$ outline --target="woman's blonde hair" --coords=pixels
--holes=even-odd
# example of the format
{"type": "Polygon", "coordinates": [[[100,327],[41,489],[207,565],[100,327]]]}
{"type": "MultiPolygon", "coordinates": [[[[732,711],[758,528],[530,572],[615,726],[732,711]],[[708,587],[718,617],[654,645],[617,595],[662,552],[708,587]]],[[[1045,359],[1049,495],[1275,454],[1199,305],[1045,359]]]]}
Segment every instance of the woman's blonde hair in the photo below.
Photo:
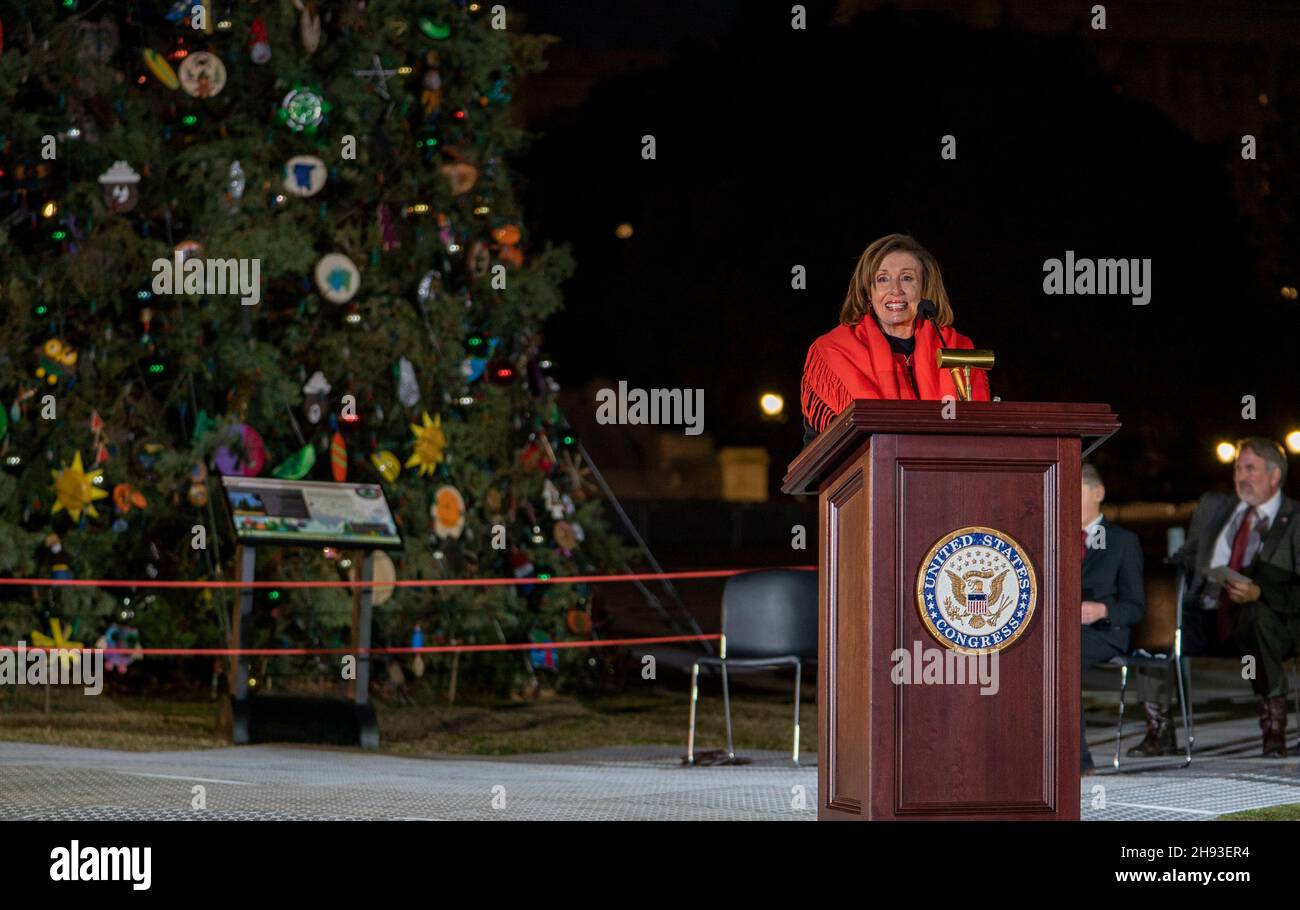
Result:
{"type": "Polygon", "coordinates": [[[854,325],[870,314],[874,317],[869,294],[871,283],[884,258],[892,252],[905,252],[914,255],[921,264],[921,297],[931,299],[937,307],[936,325],[943,327],[953,324],[953,313],[937,261],[923,246],[909,235],[894,233],[880,238],[870,244],[862,254],[854,271],[840,314],[840,322],[844,325],[854,325]]]}

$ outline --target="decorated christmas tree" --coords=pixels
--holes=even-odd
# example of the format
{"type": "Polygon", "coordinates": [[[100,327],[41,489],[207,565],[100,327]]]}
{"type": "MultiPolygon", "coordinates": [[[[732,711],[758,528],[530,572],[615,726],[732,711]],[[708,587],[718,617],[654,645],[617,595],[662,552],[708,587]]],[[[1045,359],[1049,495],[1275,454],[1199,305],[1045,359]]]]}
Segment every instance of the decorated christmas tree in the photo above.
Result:
{"type": "MultiPolygon", "coordinates": [[[[562,303],[558,287],[573,267],[567,250],[532,243],[516,198],[510,160],[528,140],[510,103],[520,77],[541,67],[545,38],[525,35],[504,7],[442,0],[340,0],[336,2],[59,2],[6,5],[0,51],[0,395],[0,573],[9,577],[232,579],[233,546],[219,475],[382,483],[405,541],[389,573],[404,579],[547,576],[608,572],[626,565],[628,553],[607,527],[600,498],[557,402],[540,328],[562,303]]],[[[553,640],[590,634],[591,593],[585,585],[404,588],[376,600],[376,645],[553,640]]],[[[1,588],[0,637],[11,643],[58,621],[78,639],[137,634],[143,646],[223,645],[228,631],[230,591],[15,587],[1,588]]],[[[255,645],[327,647],[345,643],[352,594],[345,589],[262,590],[255,645]]],[[[354,571],[352,553],[317,547],[259,550],[259,578],[341,580],[354,571]]],[[[477,665],[520,669],[519,655],[495,655],[477,665]]]]}

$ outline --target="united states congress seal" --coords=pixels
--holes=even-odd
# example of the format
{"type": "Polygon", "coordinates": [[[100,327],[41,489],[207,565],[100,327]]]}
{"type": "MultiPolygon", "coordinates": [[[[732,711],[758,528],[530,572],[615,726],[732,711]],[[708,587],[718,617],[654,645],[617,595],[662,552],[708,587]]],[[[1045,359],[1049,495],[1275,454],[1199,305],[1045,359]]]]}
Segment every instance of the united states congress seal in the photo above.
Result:
{"type": "Polygon", "coordinates": [[[1008,647],[1028,629],[1036,607],[1038,591],[1034,569],[1022,546],[1010,535],[989,527],[973,526],[952,531],[935,542],[920,565],[916,585],[917,604],[923,623],[937,640],[950,649],[970,654],[990,653],[1008,647]]]}

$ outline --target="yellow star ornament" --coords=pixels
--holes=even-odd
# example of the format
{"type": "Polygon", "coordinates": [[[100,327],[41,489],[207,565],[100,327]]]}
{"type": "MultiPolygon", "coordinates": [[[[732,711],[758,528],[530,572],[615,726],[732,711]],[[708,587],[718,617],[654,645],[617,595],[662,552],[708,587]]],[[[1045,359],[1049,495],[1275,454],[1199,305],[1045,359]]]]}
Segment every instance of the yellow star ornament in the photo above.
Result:
{"type": "Polygon", "coordinates": [[[40,648],[54,648],[66,652],[59,654],[60,662],[63,672],[67,673],[71,662],[79,662],[84,644],[79,641],[71,641],[63,629],[59,619],[52,617],[50,621],[51,625],[52,636],[48,636],[37,630],[32,630],[31,637],[34,645],[40,648]]]}
{"type": "Polygon", "coordinates": [[[61,471],[51,471],[55,484],[56,502],[52,510],[52,515],[65,508],[75,521],[79,521],[83,510],[91,517],[100,517],[92,504],[96,500],[105,498],[109,495],[95,484],[95,478],[102,477],[103,471],[98,469],[88,473],[84,471],[79,451],[74,454],[73,464],[69,467],[65,466],[61,471]]]}
{"type": "Polygon", "coordinates": [[[414,451],[404,464],[405,467],[417,466],[421,475],[432,475],[443,460],[446,446],[446,438],[441,426],[441,416],[431,419],[426,410],[422,415],[423,425],[409,424],[410,428],[415,437],[414,451]]]}

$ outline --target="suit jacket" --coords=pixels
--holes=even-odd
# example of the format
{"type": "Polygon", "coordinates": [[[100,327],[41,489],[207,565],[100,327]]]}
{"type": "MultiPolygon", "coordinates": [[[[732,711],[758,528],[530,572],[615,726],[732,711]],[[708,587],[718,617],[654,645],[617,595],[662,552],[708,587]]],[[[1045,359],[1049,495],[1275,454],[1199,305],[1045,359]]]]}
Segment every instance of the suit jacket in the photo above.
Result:
{"type": "MultiPolygon", "coordinates": [[[[1300,504],[1284,494],[1277,514],[1252,562],[1241,573],[1253,579],[1261,590],[1260,601],[1279,613],[1288,614],[1300,613],[1300,504]]],[[[1208,568],[1213,557],[1215,542],[1241,501],[1235,494],[1211,492],[1202,497],[1193,516],[1185,543],[1171,560],[1188,570],[1189,580],[1184,601],[1184,610],[1199,609],[1199,602],[1207,584],[1203,569],[1208,568]]]]}
{"type": "Polygon", "coordinates": [[[1100,632],[1118,648],[1128,653],[1132,627],[1142,621],[1145,614],[1145,600],[1143,576],[1143,558],[1138,538],[1134,533],[1116,525],[1103,517],[1100,522],[1105,534],[1105,547],[1088,548],[1082,566],[1082,599],[1104,603],[1108,609],[1108,617],[1089,626],[1100,632]]]}

